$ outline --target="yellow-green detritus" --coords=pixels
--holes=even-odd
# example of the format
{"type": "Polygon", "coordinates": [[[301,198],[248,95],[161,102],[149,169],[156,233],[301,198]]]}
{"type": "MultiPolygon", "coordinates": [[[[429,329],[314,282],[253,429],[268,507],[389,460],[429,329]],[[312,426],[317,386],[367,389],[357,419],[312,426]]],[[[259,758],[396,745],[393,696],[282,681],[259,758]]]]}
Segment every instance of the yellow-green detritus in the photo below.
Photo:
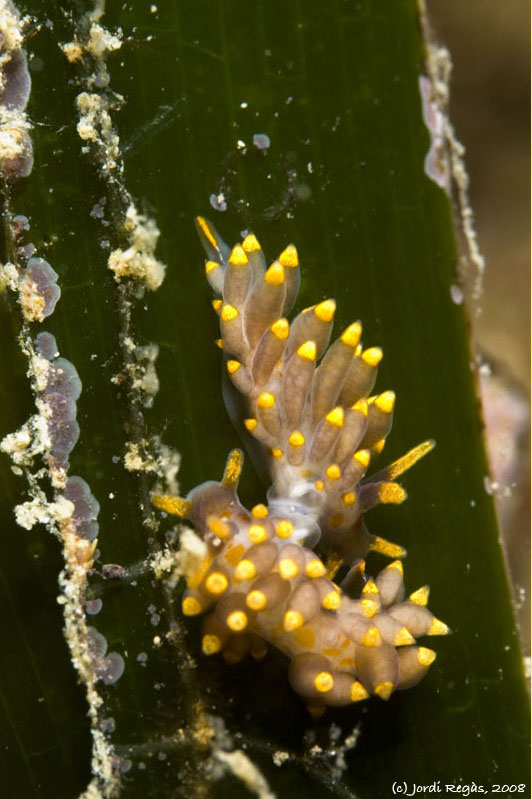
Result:
{"type": "Polygon", "coordinates": [[[362,349],[360,322],[353,323],[329,346],[336,304],[330,299],[303,311],[290,323],[286,320],[300,283],[297,249],[291,244],[269,268],[256,237],[250,234],[231,250],[208,221],[199,216],[196,226],[207,255],[206,276],[218,296],[214,307],[220,317],[221,345],[230,379],[245,398],[248,411],[244,426],[268,453],[272,484],[266,500],[248,512],[241,504],[236,493],[243,457],[238,449],[230,454],[221,483],[206,482],[186,497],[154,496],[155,505],[165,511],[189,518],[207,546],[203,566],[188,577],[182,606],[185,616],[206,613],[202,644],[205,655],[222,651],[231,664],[248,654],[263,657],[267,641],[290,657],[289,681],[315,714],[323,707],[350,704],[373,694],[387,700],[393,691],[413,686],[425,675],[436,654],[415,641],[420,636],[445,634],[450,630],[427,609],[428,588],[420,588],[405,599],[402,558],[407,552],[400,546],[368,533],[363,514],[379,503],[401,504],[407,494],[395,480],[435,445],[427,440],[378,473],[365,477],[372,460],[381,452],[392,424],[395,396],[391,390],[370,397],[383,351],[376,347],[362,349]],[[370,549],[395,559],[372,580],[366,576],[364,559],[370,549]],[[350,568],[340,587],[331,581],[341,564],[350,568]],[[318,542],[327,564],[310,548],[318,542]]]}

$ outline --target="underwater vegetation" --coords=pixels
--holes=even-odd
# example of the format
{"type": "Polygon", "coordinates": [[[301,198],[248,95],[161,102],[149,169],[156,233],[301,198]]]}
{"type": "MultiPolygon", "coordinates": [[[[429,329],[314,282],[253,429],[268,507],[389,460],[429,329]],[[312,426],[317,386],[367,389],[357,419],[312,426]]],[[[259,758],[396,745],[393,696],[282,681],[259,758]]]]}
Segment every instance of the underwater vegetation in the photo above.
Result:
{"type": "Polygon", "coordinates": [[[376,7],[372,3],[189,2],[149,4],[30,1],[19,8],[0,0],[0,169],[2,173],[1,321],[2,631],[1,769],[6,793],[19,796],[85,797],[389,796],[394,782],[520,782],[528,735],[522,665],[491,498],[485,490],[486,465],[467,329],[464,265],[479,277],[471,230],[453,224],[452,202],[467,220],[458,147],[447,119],[445,53],[427,43],[417,3],[376,7]],[[237,248],[226,248],[211,222],[198,220],[218,317],[213,316],[193,220],[210,204],[217,228],[239,232],[237,248]],[[293,240],[272,265],[264,262],[253,229],[267,252],[293,240]],[[433,446],[438,448],[403,480],[402,474],[433,446]],[[237,440],[251,455],[244,470],[237,440]],[[413,690],[397,690],[425,676],[413,690]]]}

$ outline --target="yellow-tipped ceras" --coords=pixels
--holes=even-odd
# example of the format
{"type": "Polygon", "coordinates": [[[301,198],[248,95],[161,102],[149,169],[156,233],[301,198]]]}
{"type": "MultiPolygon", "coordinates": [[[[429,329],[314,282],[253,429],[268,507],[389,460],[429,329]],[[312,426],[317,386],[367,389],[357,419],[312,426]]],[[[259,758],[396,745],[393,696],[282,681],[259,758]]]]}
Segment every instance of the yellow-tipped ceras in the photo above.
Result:
{"type": "Polygon", "coordinates": [[[237,449],[229,455],[222,481],[204,483],[184,498],[160,495],[152,497],[157,508],[190,519],[204,542],[205,552],[200,561],[185,558],[187,585],[183,598],[184,615],[206,614],[201,648],[207,656],[222,651],[228,664],[240,661],[247,653],[263,658],[267,643],[277,647],[290,658],[289,680],[315,715],[327,706],[352,704],[374,695],[386,701],[394,690],[411,687],[423,677],[436,656],[433,650],[417,644],[417,637],[447,634],[450,629],[427,609],[428,587],[419,588],[405,599],[402,547],[368,532],[363,515],[378,503],[400,504],[407,494],[395,480],[435,446],[427,440],[378,473],[366,476],[372,461],[382,449],[392,424],[396,395],[390,390],[370,397],[383,351],[376,347],[363,348],[361,322],[352,322],[329,347],[336,304],[331,298],[301,312],[291,323],[286,319],[299,286],[299,260],[295,246],[289,245],[269,267],[256,237],[250,232],[241,243],[230,249],[207,220],[199,216],[196,226],[207,254],[206,275],[217,295],[215,307],[220,319],[221,339],[227,374],[248,405],[244,428],[265,447],[273,480],[266,501],[247,511],[236,496],[243,455],[237,449]],[[395,559],[372,579],[366,574],[364,559],[370,550],[395,559]],[[349,569],[340,586],[332,581],[340,568],[349,569]],[[314,544],[327,556],[326,564],[312,548],[314,544]]]}

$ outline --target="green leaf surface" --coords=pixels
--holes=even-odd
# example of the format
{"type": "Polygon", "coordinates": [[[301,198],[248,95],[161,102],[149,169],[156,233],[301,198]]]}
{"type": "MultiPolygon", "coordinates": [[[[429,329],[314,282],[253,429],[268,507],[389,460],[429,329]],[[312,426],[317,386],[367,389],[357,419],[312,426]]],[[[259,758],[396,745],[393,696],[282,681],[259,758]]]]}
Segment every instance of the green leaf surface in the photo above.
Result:
{"type": "MultiPolygon", "coordinates": [[[[59,273],[62,296],[54,314],[40,327],[55,334],[62,355],[74,363],[84,385],[77,409],[82,435],[70,458],[72,474],[84,476],[101,505],[99,552],[88,595],[103,599],[103,610],[91,621],[126,660],[125,673],[115,685],[101,688],[106,717],[114,719],[113,745],[132,765],[123,778],[124,797],[199,796],[206,751],[185,745],[180,731],[193,729],[200,698],[207,713],[223,718],[228,733],[260,768],[277,796],[391,797],[393,784],[478,784],[491,795],[492,785],[528,785],[528,705],[521,658],[492,500],[485,490],[486,464],[465,309],[452,301],[450,287],[456,280],[457,252],[450,199],[423,170],[431,139],[423,123],[418,78],[426,73],[425,50],[416,2],[310,1],[175,0],[157,4],[108,2],[103,24],[125,31],[122,48],[107,58],[111,88],[126,99],[116,115],[128,191],[162,231],[156,255],[168,265],[165,283],[135,306],[132,326],[139,344],[158,343],[160,388],[152,408],[136,419],[126,392],[110,381],[124,367],[118,338],[124,329],[116,284],[106,266],[109,246],[116,247],[119,212],[90,158],[82,155],[75,106],[79,74],[57,46],[71,39],[82,6],[32,0],[23,8],[43,23],[28,41],[33,88],[28,110],[34,125],[35,166],[31,175],[13,187],[9,213],[28,215],[32,226],[26,237],[59,273]],[[116,585],[100,577],[102,563],[134,567],[163,545],[168,520],[156,535],[142,524],[150,481],[123,470],[124,446],[143,426],[182,454],[180,478],[183,494],[206,479],[220,479],[228,450],[242,444],[228,417],[222,400],[220,352],[212,343],[218,334],[193,223],[195,214],[208,215],[231,245],[252,228],[270,259],[294,241],[302,263],[302,283],[296,310],[331,296],[337,300],[336,332],[360,317],[366,346],[381,345],[385,354],[376,387],[398,393],[394,427],[382,462],[389,462],[425,438],[436,438],[438,448],[403,480],[410,497],[405,505],[374,510],[367,521],[372,532],[408,547],[405,571],[408,591],[430,582],[432,611],[451,626],[454,635],[435,641],[438,659],[422,684],[391,699],[328,712],[314,723],[287,683],[285,658],[272,651],[263,663],[245,662],[233,668],[200,654],[198,623],[180,624],[178,595],[171,600],[149,572],[140,568],[116,585]],[[358,724],[359,736],[340,781],[331,783],[328,759],[303,755],[305,730],[325,747],[333,721],[346,735],[358,724]],[[229,207],[223,214],[210,208],[209,195],[224,193],[229,207]],[[266,134],[272,143],[265,154],[252,145],[254,134],[266,134]],[[294,754],[282,767],[271,762],[277,750],[294,754]],[[163,639],[172,625],[178,644],[163,639]],[[194,670],[187,669],[186,652],[196,660],[194,670]]],[[[26,532],[15,525],[12,506],[24,499],[24,484],[1,458],[3,527],[0,577],[3,636],[0,703],[1,767],[7,795],[73,797],[88,784],[91,745],[84,701],[61,631],[61,610],[55,599],[61,562],[59,544],[42,529],[26,532]]],[[[31,414],[32,402],[16,340],[18,310],[12,301],[2,306],[2,436],[13,430],[31,414]]],[[[266,487],[247,457],[240,494],[247,506],[263,501],[266,487]]],[[[226,776],[209,790],[222,796],[249,796],[241,782],[226,776]]],[[[382,566],[375,554],[367,563],[370,574],[382,566]]]]}

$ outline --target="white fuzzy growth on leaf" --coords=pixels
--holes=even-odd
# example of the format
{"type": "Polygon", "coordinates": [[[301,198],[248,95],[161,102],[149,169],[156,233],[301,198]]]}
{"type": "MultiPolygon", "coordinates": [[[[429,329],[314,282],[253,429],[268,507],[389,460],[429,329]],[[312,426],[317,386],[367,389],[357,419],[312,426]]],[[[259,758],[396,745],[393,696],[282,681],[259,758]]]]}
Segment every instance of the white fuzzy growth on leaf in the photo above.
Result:
{"type": "Polygon", "coordinates": [[[127,210],[124,228],[128,235],[130,246],[125,250],[118,248],[111,253],[108,260],[108,267],[114,274],[116,282],[120,282],[125,278],[134,278],[143,283],[151,290],[157,290],[163,282],[166,266],[155,258],[155,250],[160,233],[154,220],[138,213],[133,202],[127,210]]]}

